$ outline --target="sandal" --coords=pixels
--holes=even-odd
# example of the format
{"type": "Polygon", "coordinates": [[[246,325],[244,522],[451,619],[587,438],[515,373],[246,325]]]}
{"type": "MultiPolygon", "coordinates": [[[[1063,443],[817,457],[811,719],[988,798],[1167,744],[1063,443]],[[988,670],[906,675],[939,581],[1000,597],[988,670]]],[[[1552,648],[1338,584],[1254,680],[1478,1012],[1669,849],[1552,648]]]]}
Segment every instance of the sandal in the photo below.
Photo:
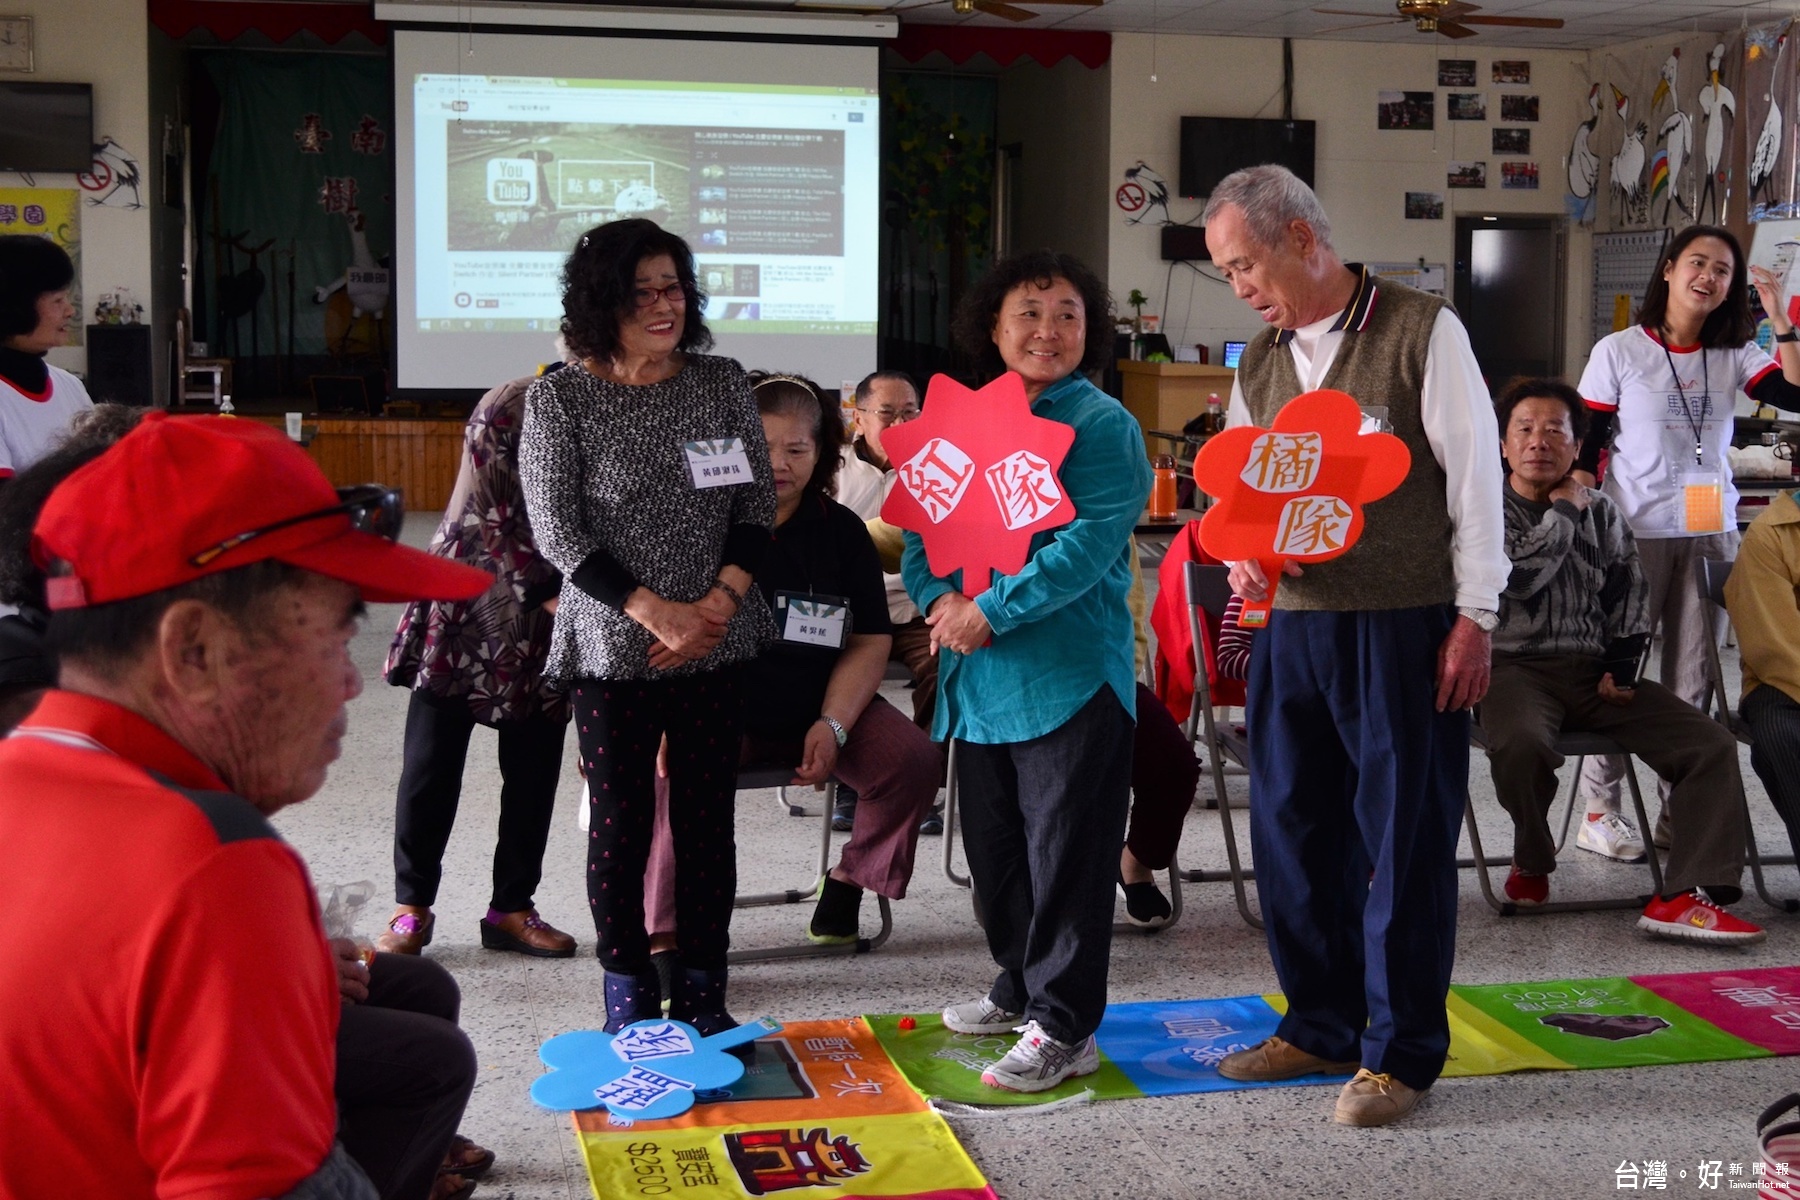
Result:
{"type": "Polygon", "coordinates": [[[493,1164],[493,1152],[457,1133],[450,1141],[450,1149],[445,1155],[445,1164],[436,1170],[439,1175],[458,1175],[469,1180],[476,1180],[486,1174],[493,1164]]]}
{"type": "Polygon", "coordinates": [[[418,955],[430,944],[434,932],[435,916],[430,909],[399,908],[392,916],[384,932],[375,939],[375,948],[379,953],[418,955]]]}
{"type": "Polygon", "coordinates": [[[496,1156],[493,1151],[480,1146],[467,1137],[457,1133],[453,1138],[439,1171],[440,1175],[457,1175],[469,1181],[475,1181],[484,1177],[494,1164],[496,1156]]]}

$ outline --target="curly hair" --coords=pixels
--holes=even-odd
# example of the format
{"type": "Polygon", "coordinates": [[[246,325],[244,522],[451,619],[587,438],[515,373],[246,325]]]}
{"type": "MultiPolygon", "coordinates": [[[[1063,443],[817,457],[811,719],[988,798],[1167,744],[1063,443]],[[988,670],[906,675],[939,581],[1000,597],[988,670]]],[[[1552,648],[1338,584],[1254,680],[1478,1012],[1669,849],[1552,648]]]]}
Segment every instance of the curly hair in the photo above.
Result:
{"type": "Polygon", "coordinates": [[[1539,398],[1561,401],[1568,409],[1572,436],[1578,442],[1585,440],[1589,426],[1589,411],[1585,402],[1576,389],[1560,379],[1521,377],[1513,380],[1504,387],[1493,403],[1502,440],[1504,440],[1513,410],[1526,399],[1539,398]]]}
{"type": "Polygon", "coordinates": [[[560,331],[569,348],[582,357],[608,362],[618,350],[620,322],[635,311],[636,274],[644,260],[666,255],[673,260],[681,288],[686,298],[684,326],[677,347],[678,351],[706,351],[714,342],[702,319],[707,297],[699,288],[692,250],[683,239],[646,219],[634,218],[605,223],[586,232],[571,252],[562,271],[564,315],[560,331]]]}
{"type": "Polygon", "coordinates": [[[804,492],[824,496],[835,495],[835,483],[842,461],[841,448],[844,443],[844,424],[836,406],[827,402],[819,385],[803,376],[757,371],[748,374],[760,413],[798,416],[809,424],[818,450],[818,457],[811,475],[804,487],[804,492]]]}
{"type": "Polygon", "coordinates": [[[1692,225],[1678,232],[1669,241],[1653,270],[1638,317],[1639,324],[1661,331],[1666,318],[1670,287],[1664,273],[1694,241],[1706,236],[1724,242],[1733,254],[1733,273],[1725,298],[1705,319],[1700,334],[1700,345],[1709,348],[1737,348],[1755,337],[1756,323],[1749,304],[1748,268],[1739,240],[1728,230],[1718,226],[1692,225]]]}
{"type": "Polygon", "coordinates": [[[74,279],[74,266],[67,253],[49,239],[33,235],[0,235],[0,338],[9,338],[33,332],[39,323],[37,303],[41,296],[68,288],[74,279]]]}
{"type": "Polygon", "coordinates": [[[993,341],[993,332],[1003,302],[1015,288],[1028,284],[1044,290],[1059,278],[1071,284],[1083,301],[1085,345],[1078,371],[1086,375],[1102,368],[1113,355],[1113,301],[1105,285],[1093,271],[1073,255],[1048,249],[1017,254],[997,263],[965,293],[952,322],[952,336],[957,348],[974,361],[983,379],[995,378],[1008,369],[993,341]]]}
{"type": "Polygon", "coordinates": [[[33,560],[30,551],[32,533],[39,513],[53,489],[76,470],[96,458],[136,426],[148,409],[101,403],[79,415],[56,448],[15,476],[0,492],[0,604],[46,610],[44,573],[33,560]]]}

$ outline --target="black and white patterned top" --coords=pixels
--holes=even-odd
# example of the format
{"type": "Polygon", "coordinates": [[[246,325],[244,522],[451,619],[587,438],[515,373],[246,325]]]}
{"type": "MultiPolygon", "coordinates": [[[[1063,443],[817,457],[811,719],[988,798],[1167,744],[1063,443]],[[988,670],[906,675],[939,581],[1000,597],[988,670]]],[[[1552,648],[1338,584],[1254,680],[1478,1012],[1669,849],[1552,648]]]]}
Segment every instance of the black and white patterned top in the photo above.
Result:
{"type": "Polygon", "coordinates": [[[653,634],[621,611],[624,599],[638,585],[674,602],[695,602],[711,588],[723,564],[738,565],[753,573],[768,542],[776,500],[761,420],[746,377],[735,360],[692,354],[672,378],[637,387],[603,380],[576,366],[539,379],[529,390],[519,460],[527,507],[540,554],[564,574],[546,671],[553,679],[649,679],[696,674],[753,658],[776,628],[760,591],[750,587],[721,644],[704,659],[659,672],[647,664],[653,634]],[[741,437],[754,478],[749,484],[696,488],[684,447],[689,441],[741,437]]]}

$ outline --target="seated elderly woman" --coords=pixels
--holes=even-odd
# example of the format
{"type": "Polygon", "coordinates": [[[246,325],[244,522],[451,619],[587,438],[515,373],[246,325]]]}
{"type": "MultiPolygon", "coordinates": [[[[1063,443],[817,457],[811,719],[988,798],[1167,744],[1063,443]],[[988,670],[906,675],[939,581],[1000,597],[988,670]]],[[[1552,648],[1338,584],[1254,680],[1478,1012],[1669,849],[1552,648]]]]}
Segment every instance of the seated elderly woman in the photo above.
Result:
{"type": "MultiPolygon", "coordinates": [[[[866,889],[896,900],[904,897],[914,860],[920,820],[936,797],[942,767],[939,752],[919,728],[877,694],[891,649],[891,628],[880,562],[861,519],[829,497],[841,462],[842,427],[835,406],[824,403],[817,385],[792,375],[751,376],[762,420],[777,492],[774,541],[753,578],[774,614],[782,637],[766,646],[744,673],[742,765],[796,765],[795,784],[820,784],[832,777],[856,789],[861,797],[854,828],[837,865],[830,870],[807,931],[810,942],[841,945],[857,939],[859,906],[866,889]]],[[[672,944],[674,864],[666,817],[666,779],[658,778],[658,823],[646,885],[647,923],[655,945],[672,944]]]]}

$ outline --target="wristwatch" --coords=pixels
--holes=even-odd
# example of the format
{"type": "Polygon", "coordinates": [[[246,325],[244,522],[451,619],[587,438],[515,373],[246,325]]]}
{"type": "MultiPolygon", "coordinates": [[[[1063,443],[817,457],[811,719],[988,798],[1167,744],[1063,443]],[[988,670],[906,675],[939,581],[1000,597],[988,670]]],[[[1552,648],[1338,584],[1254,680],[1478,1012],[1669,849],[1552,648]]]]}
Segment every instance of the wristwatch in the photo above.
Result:
{"type": "Polygon", "coordinates": [[[1457,615],[1467,618],[1485,633],[1490,634],[1496,630],[1500,622],[1498,613],[1492,610],[1458,606],[1457,615]]]}
{"type": "Polygon", "coordinates": [[[1779,343],[1789,343],[1800,342],[1800,329],[1791,328],[1785,333],[1777,333],[1773,335],[1773,341],[1779,343]]]}
{"type": "Polygon", "coordinates": [[[841,749],[846,745],[848,734],[844,726],[834,718],[828,715],[821,714],[818,720],[826,723],[831,730],[835,738],[837,746],[841,749]]]}

